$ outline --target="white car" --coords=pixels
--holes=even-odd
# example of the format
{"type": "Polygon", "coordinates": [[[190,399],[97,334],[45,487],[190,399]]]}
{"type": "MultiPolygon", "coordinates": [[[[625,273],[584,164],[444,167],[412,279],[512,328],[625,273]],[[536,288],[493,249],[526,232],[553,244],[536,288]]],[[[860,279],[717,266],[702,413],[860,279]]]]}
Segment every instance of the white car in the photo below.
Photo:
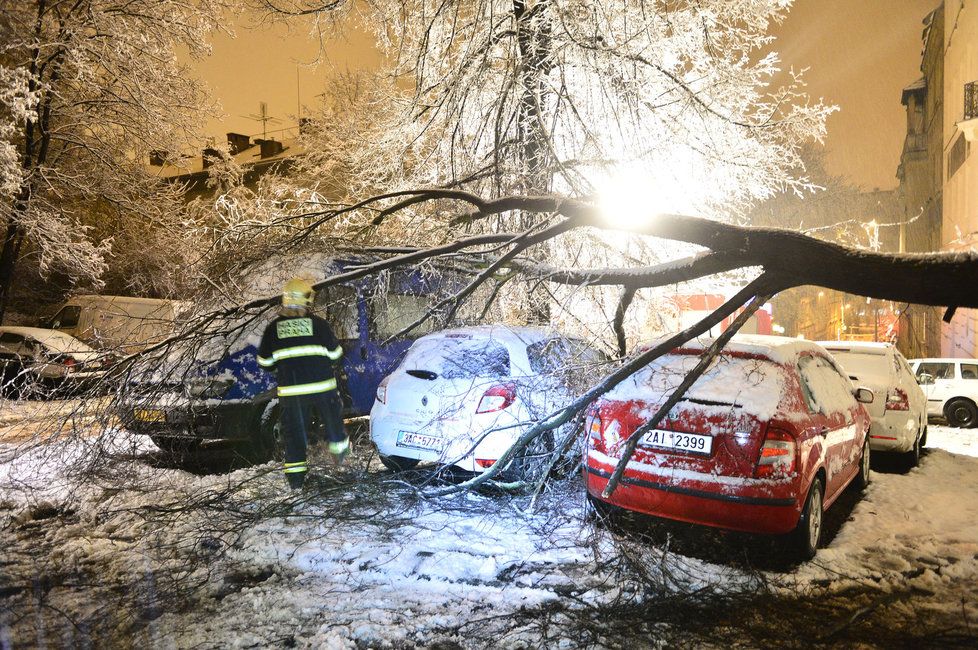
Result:
{"type": "Polygon", "coordinates": [[[926,399],[903,355],[891,343],[882,343],[847,341],[822,341],[818,343],[829,351],[846,372],[853,384],[870,388],[874,393],[875,399],[866,407],[872,419],[870,434],[870,448],[874,451],[904,453],[908,466],[914,467],[919,463],[920,451],[926,444],[927,427],[926,399]]]}
{"type": "MultiPolygon", "coordinates": [[[[524,431],[536,421],[572,401],[574,379],[583,380],[599,371],[590,367],[607,360],[580,340],[566,337],[551,330],[529,327],[479,326],[442,331],[419,338],[407,352],[400,366],[380,383],[370,417],[370,434],[384,464],[394,471],[408,469],[423,461],[455,466],[466,471],[480,473],[490,468],[524,431]]],[[[543,435],[534,453],[552,450],[555,435],[543,435]]],[[[525,457],[506,468],[505,472],[520,479],[525,457]]]]}
{"type": "Polygon", "coordinates": [[[911,360],[910,364],[916,377],[926,396],[928,416],[945,418],[950,426],[968,428],[978,426],[978,363],[977,359],[928,358],[911,360]]]}
{"type": "Polygon", "coordinates": [[[113,359],[111,355],[97,351],[70,335],[56,330],[31,327],[1,326],[0,331],[0,364],[2,368],[2,387],[5,392],[26,395],[38,388],[76,388],[96,381],[103,376],[113,359]]]}

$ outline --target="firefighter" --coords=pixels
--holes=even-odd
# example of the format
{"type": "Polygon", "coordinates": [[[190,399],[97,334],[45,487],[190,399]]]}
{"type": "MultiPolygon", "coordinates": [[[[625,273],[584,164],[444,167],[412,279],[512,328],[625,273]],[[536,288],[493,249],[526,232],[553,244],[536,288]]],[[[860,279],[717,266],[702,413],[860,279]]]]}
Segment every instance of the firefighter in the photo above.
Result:
{"type": "Polygon", "coordinates": [[[281,429],[285,444],[284,471],[289,485],[293,490],[302,488],[308,470],[306,462],[307,431],[312,413],[316,413],[326,429],[329,453],[335,463],[342,464],[349,450],[349,442],[343,426],[342,407],[333,366],[342,357],[342,349],[326,321],[310,313],[314,295],[312,284],[302,278],[293,278],[283,286],[281,306],[278,317],[267,326],[261,339],[257,359],[260,366],[268,370],[275,369],[277,378],[281,429]]]}

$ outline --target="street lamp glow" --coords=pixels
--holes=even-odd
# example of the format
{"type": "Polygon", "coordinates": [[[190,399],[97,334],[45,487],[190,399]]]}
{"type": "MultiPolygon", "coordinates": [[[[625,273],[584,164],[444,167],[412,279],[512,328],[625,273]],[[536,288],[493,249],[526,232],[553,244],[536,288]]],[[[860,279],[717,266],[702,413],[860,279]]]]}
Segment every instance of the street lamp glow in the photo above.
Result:
{"type": "Polygon", "coordinates": [[[638,230],[649,224],[659,210],[656,209],[656,198],[650,190],[652,185],[645,176],[633,170],[621,172],[602,183],[598,195],[599,206],[604,220],[613,227],[629,230],[638,230]]]}

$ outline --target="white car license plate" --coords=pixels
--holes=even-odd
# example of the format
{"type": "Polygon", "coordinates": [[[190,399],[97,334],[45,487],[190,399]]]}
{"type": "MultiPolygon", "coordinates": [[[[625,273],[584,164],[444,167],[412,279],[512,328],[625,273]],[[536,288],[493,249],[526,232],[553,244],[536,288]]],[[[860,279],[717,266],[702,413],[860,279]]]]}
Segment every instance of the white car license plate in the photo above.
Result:
{"type": "Polygon", "coordinates": [[[663,448],[680,450],[703,454],[711,453],[713,440],[711,436],[654,429],[643,437],[643,443],[649,445],[663,448]]]}
{"type": "Polygon", "coordinates": [[[399,431],[397,439],[397,446],[426,450],[439,451],[443,449],[445,442],[443,438],[413,432],[399,431]]]}

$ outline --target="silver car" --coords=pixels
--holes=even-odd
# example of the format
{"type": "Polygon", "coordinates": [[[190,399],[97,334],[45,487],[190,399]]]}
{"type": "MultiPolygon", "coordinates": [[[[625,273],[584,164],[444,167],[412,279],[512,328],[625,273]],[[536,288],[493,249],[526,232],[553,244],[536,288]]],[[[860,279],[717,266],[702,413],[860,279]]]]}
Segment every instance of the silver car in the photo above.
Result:
{"type": "Polygon", "coordinates": [[[874,391],[875,400],[866,407],[873,421],[869,436],[871,449],[875,451],[903,453],[908,466],[913,467],[919,463],[920,451],[926,443],[927,424],[926,399],[905,358],[892,344],[854,341],[820,341],[820,345],[829,351],[846,372],[854,385],[867,387],[874,391]]]}

